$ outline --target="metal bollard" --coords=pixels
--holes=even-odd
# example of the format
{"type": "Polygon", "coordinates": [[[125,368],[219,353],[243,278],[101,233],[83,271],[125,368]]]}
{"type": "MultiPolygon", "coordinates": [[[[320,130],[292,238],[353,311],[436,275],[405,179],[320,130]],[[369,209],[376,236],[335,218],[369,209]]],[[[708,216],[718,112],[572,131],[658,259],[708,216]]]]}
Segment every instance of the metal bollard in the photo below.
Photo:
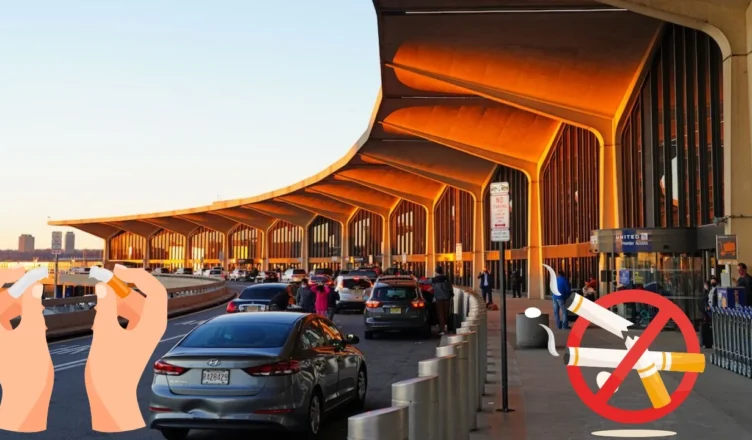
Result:
{"type": "Polygon", "coordinates": [[[469,440],[469,432],[466,428],[466,412],[462,406],[462,402],[465,402],[467,394],[465,389],[463,379],[466,372],[466,343],[460,344],[451,344],[436,348],[436,353],[437,357],[451,355],[455,355],[454,366],[455,364],[454,375],[449,381],[451,393],[451,399],[446,404],[446,410],[450,417],[448,421],[449,426],[446,432],[446,438],[449,440],[469,440]],[[460,408],[457,407],[457,402],[460,402],[460,408]]]}
{"type": "Polygon", "coordinates": [[[476,403],[476,410],[479,411],[482,409],[482,398],[484,386],[484,381],[481,380],[482,368],[480,357],[480,340],[478,332],[478,326],[467,323],[475,321],[468,321],[463,323],[463,327],[457,330],[458,335],[468,335],[468,342],[470,343],[471,375],[472,376],[471,384],[475,386],[473,398],[476,403]],[[471,368],[474,364],[475,368],[471,368]]]}
{"type": "Polygon", "coordinates": [[[470,363],[470,353],[469,344],[465,335],[454,335],[447,337],[448,344],[458,345],[457,349],[459,364],[459,373],[457,376],[457,380],[460,384],[459,402],[461,402],[460,407],[460,419],[461,433],[466,435],[470,430],[471,423],[470,419],[475,417],[475,401],[472,387],[470,385],[470,370],[472,367],[470,363]]]}
{"type": "Polygon", "coordinates": [[[368,412],[353,416],[348,419],[348,440],[408,440],[409,420],[409,408],[406,406],[397,406],[368,412]]]}
{"type": "Polygon", "coordinates": [[[408,405],[409,409],[409,439],[435,439],[437,434],[438,406],[438,386],[439,380],[438,376],[425,376],[399,382],[392,384],[392,406],[408,405]]]}
{"type": "Polygon", "coordinates": [[[438,357],[418,362],[418,371],[419,377],[436,376],[438,381],[438,397],[435,440],[453,440],[449,433],[456,431],[456,412],[450,410],[450,403],[454,401],[453,396],[456,395],[453,386],[454,378],[456,377],[457,357],[454,353],[454,346],[448,346],[452,350],[446,349],[443,351],[451,351],[452,354],[438,357]]]}
{"type": "Polygon", "coordinates": [[[456,336],[451,336],[452,340],[450,342],[455,342],[463,341],[467,343],[468,366],[468,372],[466,384],[468,396],[467,415],[467,426],[468,430],[473,431],[477,430],[477,418],[476,413],[480,408],[477,383],[478,383],[477,377],[478,373],[477,364],[477,334],[468,328],[459,328],[456,336]]]}
{"type": "Polygon", "coordinates": [[[479,344],[479,355],[480,363],[479,370],[481,396],[485,394],[485,383],[487,382],[488,362],[488,349],[487,318],[486,316],[480,316],[475,315],[470,322],[474,321],[478,323],[479,329],[478,328],[479,344]]]}

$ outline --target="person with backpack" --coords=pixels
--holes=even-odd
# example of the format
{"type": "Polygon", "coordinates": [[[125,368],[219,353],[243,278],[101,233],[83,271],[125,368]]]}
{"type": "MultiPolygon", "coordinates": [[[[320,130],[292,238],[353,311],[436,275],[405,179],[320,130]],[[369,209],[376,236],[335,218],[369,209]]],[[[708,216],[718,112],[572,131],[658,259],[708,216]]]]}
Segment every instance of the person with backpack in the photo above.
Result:
{"type": "Polygon", "coordinates": [[[553,295],[553,311],[555,318],[556,325],[558,329],[569,329],[566,301],[571,294],[571,290],[568,278],[565,276],[564,272],[560,270],[556,280],[557,288],[559,295],[553,295]],[[559,314],[563,315],[561,318],[559,314]]]}
{"type": "Polygon", "coordinates": [[[296,304],[301,308],[303,312],[310,313],[316,313],[315,305],[316,299],[316,294],[312,291],[307,278],[304,278],[300,286],[297,291],[296,300],[296,304]]]}
{"type": "Polygon", "coordinates": [[[443,268],[439,266],[436,269],[436,275],[431,279],[436,307],[437,317],[439,325],[439,335],[441,336],[445,334],[449,318],[450,318],[451,302],[454,295],[452,286],[447,276],[443,272],[443,268]]]}

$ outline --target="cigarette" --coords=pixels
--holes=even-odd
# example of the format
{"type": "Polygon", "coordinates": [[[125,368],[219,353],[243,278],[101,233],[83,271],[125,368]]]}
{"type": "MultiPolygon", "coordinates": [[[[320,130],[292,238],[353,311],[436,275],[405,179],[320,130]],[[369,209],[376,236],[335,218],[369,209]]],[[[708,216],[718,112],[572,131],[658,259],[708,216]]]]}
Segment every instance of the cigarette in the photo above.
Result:
{"type": "MultiPolygon", "coordinates": [[[[657,409],[667,406],[671,401],[670,396],[655,364],[651,358],[650,352],[646,350],[639,359],[636,364],[638,373],[653,407],[657,409]]],[[[632,349],[638,338],[626,337],[625,344],[628,349],[632,349]]]]}
{"type": "MultiPolygon", "coordinates": [[[[627,350],[590,348],[578,347],[568,347],[568,351],[564,355],[564,361],[567,366],[587,367],[612,369],[616,369],[628,352],[627,350]]],[[[650,352],[649,357],[656,367],[658,371],[681,372],[686,373],[700,373],[704,372],[706,363],[704,355],[699,353],[661,352],[650,352]]],[[[636,365],[632,369],[638,369],[636,365]]]]}
{"type": "Polygon", "coordinates": [[[47,267],[38,267],[40,268],[33,269],[27,272],[7,290],[8,293],[12,298],[17,299],[30,287],[34,284],[48,277],[49,273],[47,267]]]}
{"type": "Polygon", "coordinates": [[[131,288],[121,280],[115,276],[113,272],[96,266],[90,268],[90,278],[93,278],[110,286],[117,295],[122,298],[126,298],[131,292],[131,288]]]}
{"type": "Polygon", "coordinates": [[[628,331],[628,328],[634,324],[630,321],[591,301],[576,293],[572,293],[567,301],[567,310],[613,334],[620,338],[624,338],[623,333],[628,331]]]}

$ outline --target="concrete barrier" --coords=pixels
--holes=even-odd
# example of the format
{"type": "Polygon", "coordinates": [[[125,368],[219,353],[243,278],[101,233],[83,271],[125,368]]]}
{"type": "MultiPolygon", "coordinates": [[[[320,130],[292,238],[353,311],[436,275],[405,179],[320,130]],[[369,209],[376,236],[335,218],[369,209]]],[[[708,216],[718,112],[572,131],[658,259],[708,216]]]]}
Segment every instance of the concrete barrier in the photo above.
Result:
{"type": "MultiPolygon", "coordinates": [[[[45,320],[47,327],[47,340],[54,340],[83,334],[90,333],[96,311],[92,309],[96,304],[97,297],[93,295],[56,299],[44,299],[43,304],[50,313],[45,315],[45,320]]],[[[236,295],[228,291],[225,281],[217,281],[211,278],[212,283],[167,289],[168,297],[168,316],[171,317],[199,310],[228,301],[236,295]]],[[[15,328],[20,321],[20,317],[11,322],[15,328]]],[[[204,279],[207,277],[191,277],[195,279],[204,279]]],[[[120,321],[124,324],[128,322],[125,320],[120,321]]]]}

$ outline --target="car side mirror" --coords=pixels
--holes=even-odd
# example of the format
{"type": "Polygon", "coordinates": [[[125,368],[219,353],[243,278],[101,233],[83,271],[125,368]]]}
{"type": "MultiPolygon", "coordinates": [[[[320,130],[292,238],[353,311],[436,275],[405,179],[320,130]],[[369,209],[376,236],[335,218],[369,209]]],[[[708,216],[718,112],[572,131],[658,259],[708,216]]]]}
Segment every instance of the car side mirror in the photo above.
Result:
{"type": "Polygon", "coordinates": [[[350,345],[355,345],[359,343],[360,341],[359,337],[353,334],[348,334],[346,337],[346,343],[350,345]]]}

